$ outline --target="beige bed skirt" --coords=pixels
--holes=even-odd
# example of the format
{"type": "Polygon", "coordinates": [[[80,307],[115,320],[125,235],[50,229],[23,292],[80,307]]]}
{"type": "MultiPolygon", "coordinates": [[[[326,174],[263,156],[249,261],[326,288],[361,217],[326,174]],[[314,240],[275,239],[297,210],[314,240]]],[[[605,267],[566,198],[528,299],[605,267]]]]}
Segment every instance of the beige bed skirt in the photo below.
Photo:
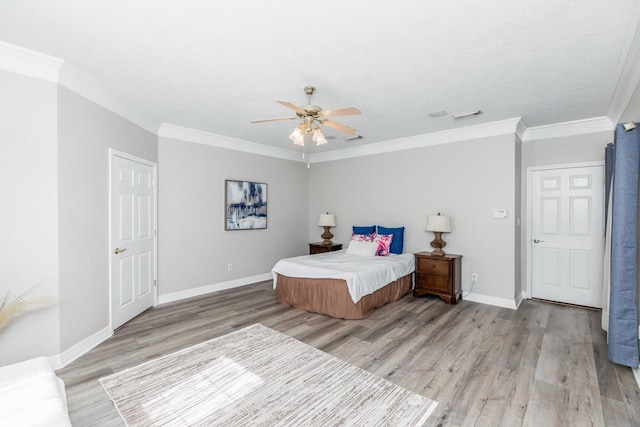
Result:
{"type": "Polygon", "coordinates": [[[387,303],[396,301],[412,290],[412,274],[407,275],[364,297],[354,305],[345,281],[340,279],[316,279],[289,277],[278,274],[277,285],[275,290],[277,299],[280,303],[311,312],[328,315],[336,318],[351,319],[362,319],[367,317],[376,309],[387,303]]]}

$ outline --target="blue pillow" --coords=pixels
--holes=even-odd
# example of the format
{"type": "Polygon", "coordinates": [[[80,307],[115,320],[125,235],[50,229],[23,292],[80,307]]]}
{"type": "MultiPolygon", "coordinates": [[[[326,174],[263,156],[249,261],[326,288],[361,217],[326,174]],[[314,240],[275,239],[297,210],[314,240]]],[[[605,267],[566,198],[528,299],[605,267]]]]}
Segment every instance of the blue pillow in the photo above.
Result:
{"type": "Polygon", "coordinates": [[[390,228],[379,226],[377,228],[377,233],[385,235],[389,234],[393,234],[393,238],[391,242],[390,253],[398,254],[402,254],[403,250],[403,243],[404,227],[390,228]]]}
{"type": "Polygon", "coordinates": [[[358,234],[372,234],[376,232],[376,227],[377,226],[374,225],[370,226],[353,226],[353,233],[358,234]]]}

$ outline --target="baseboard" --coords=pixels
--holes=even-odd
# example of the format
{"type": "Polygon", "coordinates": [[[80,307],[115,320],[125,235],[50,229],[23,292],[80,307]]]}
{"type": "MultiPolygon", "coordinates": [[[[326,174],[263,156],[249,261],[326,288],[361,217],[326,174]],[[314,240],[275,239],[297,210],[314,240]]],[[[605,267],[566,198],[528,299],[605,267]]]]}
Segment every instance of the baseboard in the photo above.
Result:
{"type": "MultiPolygon", "coordinates": [[[[485,295],[476,293],[471,293],[464,295],[464,300],[474,302],[506,308],[510,309],[517,310],[519,304],[518,299],[511,300],[509,299],[490,296],[485,295]]],[[[523,299],[519,296],[520,301],[523,299]]]]}
{"type": "Polygon", "coordinates": [[[640,368],[632,368],[633,373],[638,387],[640,390],[640,368]]]}
{"type": "MultiPolygon", "coordinates": [[[[219,283],[159,296],[159,304],[176,301],[201,295],[217,291],[243,286],[272,279],[272,273],[263,274],[219,283]]],[[[58,355],[48,357],[48,359],[53,369],[56,370],[63,368],[113,335],[113,331],[108,327],[106,327],[90,336],[58,355]]]]}
{"type": "Polygon", "coordinates": [[[158,296],[158,304],[163,304],[203,295],[214,292],[252,284],[272,279],[272,272],[259,275],[253,276],[218,283],[181,291],[166,294],[158,296]]]}
{"type": "Polygon", "coordinates": [[[530,297],[528,293],[528,291],[524,290],[521,293],[522,299],[530,299],[530,297]]]}
{"type": "MultiPolygon", "coordinates": [[[[272,279],[272,273],[263,274],[219,283],[182,291],[159,296],[159,304],[171,302],[193,297],[217,291],[234,288],[272,279]]],[[[49,362],[54,370],[63,368],[113,335],[113,331],[108,326],[97,332],[71,347],[60,354],[48,358],[49,362]]]]}
{"type": "Polygon", "coordinates": [[[517,310],[522,302],[524,298],[522,293],[521,293],[516,297],[515,302],[515,309],[517,310]]]}
{"type": "Polygon", "coordinates": [[[56,370],[64,367],[109,338],[113,335],[113,331],[108,326],[88,337],[56,356],[49,357],[49,361],[53,369],[56,370]]]}

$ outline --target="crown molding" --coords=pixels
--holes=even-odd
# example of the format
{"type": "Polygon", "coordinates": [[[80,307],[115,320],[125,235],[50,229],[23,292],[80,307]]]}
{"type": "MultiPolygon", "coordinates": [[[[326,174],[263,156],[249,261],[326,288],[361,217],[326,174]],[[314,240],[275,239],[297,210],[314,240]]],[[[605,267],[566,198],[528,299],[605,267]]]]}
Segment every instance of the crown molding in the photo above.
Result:
{"type": "Polygon", "coordinates": [[[111,95],[110,91],[86,73],[80,70],[67,62],[64,62],[59,73],[58,84],[84,97],[110,111],[154,134],[157,134],[160,123],[149,116],[142,113],[130,107],[118,99],[111,95]]]}
{"type": "Polygon", "coordinates": [[[0,42],[0,69],[25,76],[58,84],[92,101],[110,111],[151,132],[156,134],[160,123],[129,107],[112,96],[109,91],[90,76],[61,59],[8,43],[0,42]]]}
{"type": "Polygon", "coordinates": [[[516,135],[520,138],[520,142],[524,140],[524,134],[525,134],[528,127],[525,122],[524,119],[520,118],[522,119],[517,123],[516,128],[516,135]]]}
{"type": "MultiPolygon", "coordinates": [[[[521,118],[510,119],[376,143],[318,153],[309,155],[309,164],[417,148],[515,133],[521,138],[522,142],[600,132],[613,131],[614,125],[622,116],[640,79],[640,25],[636,31],[606,116],[529,128],[521,118]]],[[[159,122],[150,116],[130,107],[111,95],[109,91],[90,76],[61,59],[8,43],[0,41],[0,69],[29,77],[51,82],[63,86],[152,133],[166,137],[244,152],[302,162],[306,162],[301,153],[197,130],[159,122]]]]}
{"type": "Polygon", "coordinates": [[[288,160],[303,162],[307,162],[299,152],[273,147],[261,144],[233,138],[204,131],[164,123],[159,127],[158,136],[222,148],[288,160]]]}
{"type": "Polygon", "coordinates": [[[553,124],[527,128],[523,136],[523,142],[526,142],[538,140],[573,136],[601,132],[612,132],[616,128],[608,117],[603,116],[593,118],[553,124]]]}
{"type": "Polygon", "coordinates": [[[56,83],[58,82],[59,72],[64,61],[58,58],[27,49],[16,45],[0,41],[0,69],[25,76],[56,83]]]}
{"type": "Polygon", "coordinates": [[[464,141],[509,134],[515,134],[517,127],[522,118],[514,118],[471,126],[419,135],[410,137],[386,141],[377,143],[313,154],[309,155],[309,163],[317,163],[391,152],[464,141]]]}
{"type": "Polygon", "coordinates": [[[623,66],[621,70],[619,78],[607,112],[607,116],[612,123],[618,123],[627,107],[634,92],[640,81],[640,24],[637,25],[636,30],[623,66]]]}

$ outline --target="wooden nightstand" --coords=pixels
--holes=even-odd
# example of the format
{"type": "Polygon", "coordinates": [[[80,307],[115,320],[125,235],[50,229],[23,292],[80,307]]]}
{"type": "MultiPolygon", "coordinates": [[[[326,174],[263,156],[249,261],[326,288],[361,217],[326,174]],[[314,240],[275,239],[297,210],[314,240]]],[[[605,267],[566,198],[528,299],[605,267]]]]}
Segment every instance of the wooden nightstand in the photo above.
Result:
{"type": "Polygon", "coordinates": [[[443,256],[435,256],[428,252],[415,253],[415,281],[414,296],[418,297],[428,294],[438,295],[449,304],[456,304],[457,300],[462,298],[461,285],[461,261],[462,255],[446,254],[443,256]]]}
{"type": "Polygon", "coordinates": [[[342,244],[334,243],[331,245],[325,245],[320,242],[314,243],[309,243],[309,254],[311,255],[315,254],[328,252],[342,250],[342,244]]]}

